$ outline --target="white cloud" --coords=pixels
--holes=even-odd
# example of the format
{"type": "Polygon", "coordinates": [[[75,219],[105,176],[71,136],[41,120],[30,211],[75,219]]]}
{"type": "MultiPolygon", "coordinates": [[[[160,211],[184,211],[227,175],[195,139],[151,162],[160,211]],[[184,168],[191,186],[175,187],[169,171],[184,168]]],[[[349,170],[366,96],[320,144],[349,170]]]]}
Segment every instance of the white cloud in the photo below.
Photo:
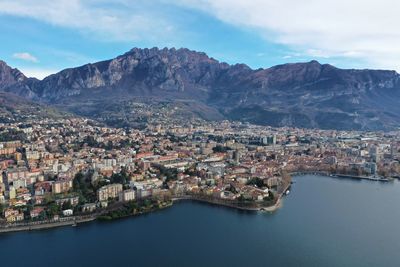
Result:
{"type": "Polygon", "coordinates": [[[26,61],[37,63],[38,61],[38,59],[34,56],[29,53],[25,52],[20,52],[22,53],[15,53],[14,52],[13,57],[19,59],[26,61]]]}
{"type": "MultiPolygon", "coordinates": [[[[176,43],[176,38],[182,38],[182,28],[174,18],[174,9],[167,8],[173,5],[184,6],[207,13],[226,23],[255,31],[268,40],[288,46],[288,50],[301,56],[328,59],[344,58],[348,61],[364,62],[367,67],[400,70],[400,17],[397,12],[400,8],[400,1],[396,0],[236,0],[151,0],[47,0],[0,0],[0,14],[5,14],[32,18],[58,26],[73,28],[106,41],[133,41],[144,40],[155,43],[176,43]]],[[[293,57],[298,56],[287,53],[293,57]]]]}
{"type": "Polygon", "coordinates": [[[326,58],[339,57],[353,59],[365,60],[369,66],[376,68],[386,68],[400,70],[400,17],[398,13],[400,9],[400,2],[395,0],[306,0],[191,0],[178,0],[179,4],[201,10],[210,14],[225,22],[241,27],[246,27],[257,31],[269,40],[289,46],[294,50],[307,55],[326,58]]]}
{"type": "Polygon", "coordinates": [[[135,41],[141,39],[144,35],[147,40],[170,37],[175,28],[168,20],[156,13],[156,9],[149,5],[143,0],[134,1],[120,0],[47,0],[0,0],[0,14],[5,14],[32,18],[49,23],[54,25],[78,29],[107,41],[135,41]]]}
{"type": "Polygon", "coordinates": [[[305,52],[306,55],[317,58],[330,58],[330,54],[321,50],[315,49],[307,49],[305,52]]]}
{"type": "Polygon", "coordinates": [[[36,78],[41,80],[46,77],[50,75],[58,72],[59,70],[48,69],[34,68],[19,68],[19,69],[25,76],[30,77],[36,78]]]}

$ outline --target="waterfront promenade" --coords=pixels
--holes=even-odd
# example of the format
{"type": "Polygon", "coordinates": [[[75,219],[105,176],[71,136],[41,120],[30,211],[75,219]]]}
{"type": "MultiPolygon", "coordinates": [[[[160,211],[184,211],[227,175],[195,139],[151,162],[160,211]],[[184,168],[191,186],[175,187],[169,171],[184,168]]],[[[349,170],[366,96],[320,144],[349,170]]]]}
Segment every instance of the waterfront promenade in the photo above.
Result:
{"type": "MultiPolygon", "coordinates": [[[[27,222],[11,223],[7,223],[0,225],[0,234],[3,233],[25,231],[41,230],[58,227],[69,226],[75,226],[79,224],[93,221],[97,219],[107,211],[111,211],[113,209],[108,209],[104,211],[82,216],[75,216],[60,218],[56,220],[50,220],[27,222]]],[[[251,203],[241,203],[237,201],[232,201],[224,200],[208,197],[204,197],[193,195],[181,194],[183,195],[175,196],[172,199],[173,203],[188,200],[201,202],[221,206],[232,208],[245,211],[267,211],[272,212],[278,209],[280,206],[282,194],[280,194],[274,203],[270,203],[269,205],[262,205],[262,203],[253,202],[251,203]]],[[[139,213],[137,214],[132,214],[132,216],[143,214],[139,213]]]]}
{"type": "Polygon", "coordinates": [[[66,226],[71,226],[79,224],[96,220],[98,214],[91,214],[93,215],[67,217],[61,218],[57,220],[48,220],[28,222],[11,223],[0,225],[0,233],[14,232],[25,231],[39,230],[52,228],[66,226]]]}
{"type": "MultiPolygon", "coordinates": [[[[237,209],[245,211],[262,211],[273,212],[280,208],[282,204],[282,198],[291,185],[289,183],[282,191],[277,194],[277,197],[273,203],[257,202],[249,202],[245,203],[237,201],[227,200],[204,196],[187,194],[176,195],[171,199],[174,203],[187,200],[200,202],[237,209]]],[[[107,210],[87,215],[79,216],[75,216],[60,218],[57,220],[50,220],[30,222],[8,223],[0,225],[0,233],[24,231],[29,231],[45,229],[66,226],[74,226],[82,223],[94,221],[101,215],[108,211],[112,210],[114,208],[108,208],[107,210]]],[[[290,173],[291,176],[314,175],[351,179],[368,180],[386,182],[390,181],[389,179],[385,178],[362,176],[332,174],[328,172],[320,171],[303,171],[301,172],[294,172],[290,173]]]]}
{"type": "Polygon", "coordinates": [[[376,181],[387,182],[391,180],[388,178],[383,177],[379,176],[362,176],[343,174],[337,174],[324,171],[299,171],[297,172],[293,172],[289,174],[292,176],[312,175],[328,176],[330,177],[345,178],[352,179],[367,180],[376,181]]]}
{"type": "Polygon", "coordinates": [[[240,203],[236,201],[231,201],[218,199],[208,198],[191,195],[181,195],[183,196],[178,196],[173,198],[173,201],[176,202],[188,200],[206,203],[213,205],[215,205],[227,207],[245,211],[267,211],[272,212],[276,210],[280,207],[280,196],[273,204],[267,205],[263,205],[259,203],[254,203],[246,205],[247,204],[240,203]]]}

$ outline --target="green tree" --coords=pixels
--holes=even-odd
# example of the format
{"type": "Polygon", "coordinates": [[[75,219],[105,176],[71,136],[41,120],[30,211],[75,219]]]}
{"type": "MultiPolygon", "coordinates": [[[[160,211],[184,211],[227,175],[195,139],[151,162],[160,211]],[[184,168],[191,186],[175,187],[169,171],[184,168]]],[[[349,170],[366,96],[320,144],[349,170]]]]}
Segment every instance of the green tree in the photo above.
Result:
{"type": "Polygon", "coordinates": [[[1,133],[0,134],[0,142],[14,141],[17,140],[23,141],[26,140],[26,136],[24,132],[22,131],[11,128],[10,129],[6,129],[8,130],[1,133]]]}
{"type": "Polygon", "coordinates": [[[173,168],[167,168],[163,166],[159,166],[160,176],[166,176],[166,182],[175,180],[177,179],[177,175],[178,173],[177,169],[173,168]]]}
{"type": "Polygon", "coordinates": [[[72,209],[73,208],[70,202],[71,201],[65,201],[62,205],[62,210],[72,209]]]}
{"type": "Polygon", "coordinates": [[[84,146],[82,145],[86,143],[89,147],[99,147],[99,143],[95,140],[93,136],[89,135],[90,136],[86,136],[83,141],[81,145],[84,146]]]}
{"type": "Polygon", "coordinates": [[[223,153],[228,151],[229,149],[230,151],[230,148],[225,146],[218,145],[214,147],[213,150],[214,153],[221,153],[221,152],[223,153]]]}
{"type": "Polygon", "coordinates": [[[147,199],[145,199],[143,203],[146,208],[149,208],[151,205],[152,204],[151,200],[147,199]]]}
{"type": "Polygon", "coordinates": [[[87,172],[89,173],[84,174],[81,172],[80,172],[76,174],[73,181],[73,187],[74,191],[80,193],[81,195],[86,197],[91,194],[94,190],[93,186],[91,183],[91,178],[93,174],[92,172],[87,172]]]}
{"type": "Polygon", "coordinates": [[[58,206],[55,202],[48,204],[47,214],[51,217],[55,216],[53,215],[58,215],[60,212],[61,211],[59,205],[58,206]]]}
{"type": "Polygon", "coordinates": [[[81,184],[83,184],[84,176],[81,172],[80,172],[76,174],[73,181],[73,188],[76,192],[77,191],[81,190],[81,184]]]}
{"type": "Polygon", "coordinates": [[[247,185],[253,185],[258,187],[259,188],[260,188],[264,186],[264,184],[263,180],[257,177],[253,177],[255,178],[251,178],[247,183],[247,185]]]}
{"type": "Polygon", "coordinates": [[[272,191],[269,191],[269,192],[268,196],[263,199],[266,201],[272,201],[274,198],[275,197],[272,191]]]}

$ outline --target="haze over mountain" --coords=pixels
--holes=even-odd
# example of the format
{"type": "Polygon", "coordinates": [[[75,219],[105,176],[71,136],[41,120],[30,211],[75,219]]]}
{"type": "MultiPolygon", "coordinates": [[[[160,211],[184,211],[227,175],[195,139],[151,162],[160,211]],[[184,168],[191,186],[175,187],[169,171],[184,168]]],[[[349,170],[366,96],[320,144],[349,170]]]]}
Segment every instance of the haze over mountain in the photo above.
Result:
{"type": "Polygon", "coordinates": [[[78,114],[98,118],[108,107],[100,103],[112,103],[113,112],[121,102],[131,99],[137,101],[170,102],[193,103],[186,106],[187,111],[207,119],[220,119],[225,118],[246,121],[263,125],[308,127],[328,129],[361,129],[365,130],[392,129],[400,126],[400,75],[394,71],[374,70],[351,70],[339,69],[327,64],[322,65],[316,61],[280,65],[265,69],[254,70],[243,64],[229,65],[210,58],[206,54],[184,49],[141,49],[135,48],[124,54],[113,59],[64,70],[40,80],[27,78],[19,71],[8,66],[0,60],[0,90],[15,94],[32,101],[55,105],[78,114]]]}

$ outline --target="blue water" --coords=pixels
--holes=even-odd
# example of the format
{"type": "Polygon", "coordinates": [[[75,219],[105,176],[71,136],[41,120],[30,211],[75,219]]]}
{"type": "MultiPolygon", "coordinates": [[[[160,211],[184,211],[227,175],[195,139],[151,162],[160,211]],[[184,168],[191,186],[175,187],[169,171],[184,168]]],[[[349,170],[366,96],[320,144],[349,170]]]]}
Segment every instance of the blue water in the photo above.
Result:
{"type": "Polygon", "coordinates": [[[31,232],[13,233],[0,235],[0,266],[7,266],[255,266],[374,266],[400,266],[400,183],[396,182],[387,184],[367,181],[346,180],[314,176],[294,177],[295,183],[290,194],[284,199],[283,206],[280,210],[272,214],[252,212],[242,212],[232,209],[191,202],[178,203],[171,208],[143,216],[104,223],[96,222],[78,226],[31,232]]]}

